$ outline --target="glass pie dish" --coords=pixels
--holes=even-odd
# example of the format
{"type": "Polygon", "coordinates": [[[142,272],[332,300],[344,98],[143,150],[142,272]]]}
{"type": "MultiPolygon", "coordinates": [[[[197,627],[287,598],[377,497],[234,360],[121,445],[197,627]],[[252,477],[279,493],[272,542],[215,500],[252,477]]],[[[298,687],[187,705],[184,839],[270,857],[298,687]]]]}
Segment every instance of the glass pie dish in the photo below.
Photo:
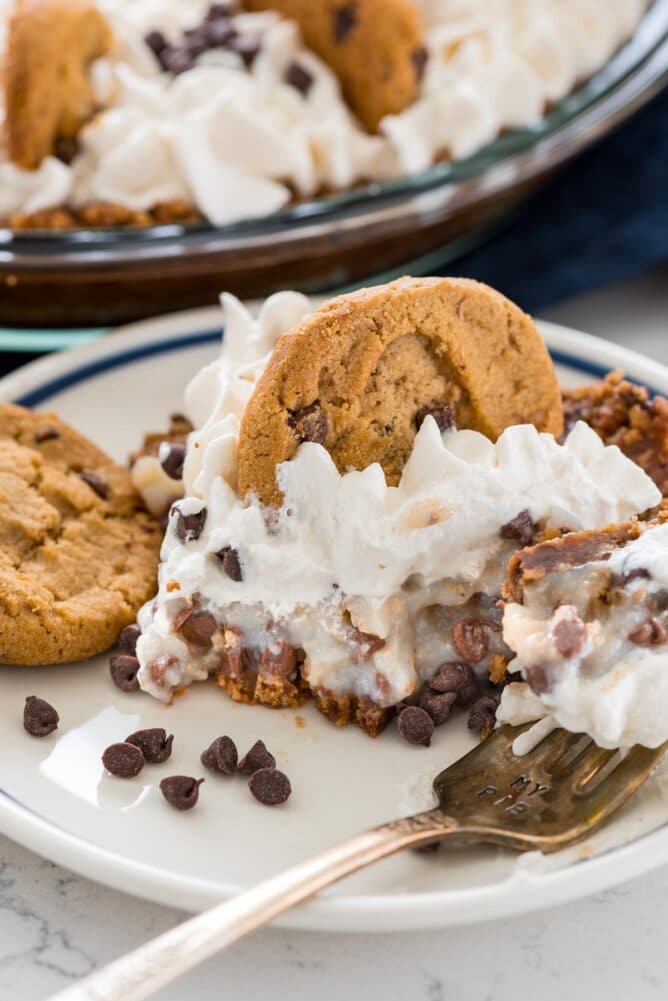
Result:
{"type": "Polygon", "coordinates": [[[54,327],[105,326],[146,316],[215,302],[221,287],[245,298],[261,297],[284,286],[318,293],[411,269],[413,274],[438,269],[484,238],[521,201],[534,191],[554,170],[615,127],[659,91],[668,75],[668,0],[655,0],[631,40],[592,78],[553,108],[533,128],[509,131],[467,159],[441,162],[420,174],[394,181],[361,185],[352,190],[294,203],[270,217],[217,227],[204,223],[158,225],[153,227],[48,231],[0,229],[0,285],[3,291],[0,318],[5,325],[54,327]]]}

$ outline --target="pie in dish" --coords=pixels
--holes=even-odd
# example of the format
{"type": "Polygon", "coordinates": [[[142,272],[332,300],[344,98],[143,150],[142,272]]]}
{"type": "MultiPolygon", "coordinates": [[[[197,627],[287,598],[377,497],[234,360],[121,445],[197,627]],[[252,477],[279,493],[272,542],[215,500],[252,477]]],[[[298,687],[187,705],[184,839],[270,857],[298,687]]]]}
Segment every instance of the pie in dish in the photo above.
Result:
{"type": "Polygon", "coordinates": [[[212,3],[202,0],[0,0],[0,219],[19,229],[131,225],[204,219],[218,225],[267,215],[298,199],[419,173],[441,159],[466,157],[495,139],[505,129],[533,127],[548,108],[597,71],[636,30],[648,0],[333,0],[254,0],[212,3]]]}
{"type": "MultiPolygon", "coordinates": [[[[481,681],[530,692],[532,659],[506,624],[507,605],[520,607],[529,589],[510,591],[508,574],[532,553],[619,531],[638,537],[663,495],[653,478],[668,441],[664,404],[616,377],[603,385],[567,394],[564,405],[549,355],[530,317],[492,289],[464,279],[407,279],[336,298],[315,311],[307,298],[293,292],[278,293],[253,317],[233,296],[223,296],[225,332],[220,357],[197,374],[185,393],[185,413],[194,429],[136,457],[132,478],[154,513],[167,516],[157,597],[140,611],[137,648],[140,687],[165,702],[186,684],[212,676],[233,699],[276,707],[296,706],[309,697],[336,724],[355,722],[373,736],[409,704],[441,723],[454,703],[465,706],[481,681]]],[[[585,602],[576,611],[584,623],[591,607],[585,602]]]]}

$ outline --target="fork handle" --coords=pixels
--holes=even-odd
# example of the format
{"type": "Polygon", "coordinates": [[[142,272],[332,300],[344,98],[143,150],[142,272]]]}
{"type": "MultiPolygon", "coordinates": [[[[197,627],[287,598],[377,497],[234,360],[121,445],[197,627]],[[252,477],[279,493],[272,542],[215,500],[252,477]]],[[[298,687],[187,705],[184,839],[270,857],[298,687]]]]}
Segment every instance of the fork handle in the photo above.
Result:
{"type": "Polygon", "coordinates": [[[186,921],[54,996],[50,1001],[141,1001],[201,962],[270,921],[278,915],[342,878],[400,850],[453,832],[457,825],[438,808],[418,815],[389,823],[357,835],[328,850],[265,881],[254,888],[186,921]]]}

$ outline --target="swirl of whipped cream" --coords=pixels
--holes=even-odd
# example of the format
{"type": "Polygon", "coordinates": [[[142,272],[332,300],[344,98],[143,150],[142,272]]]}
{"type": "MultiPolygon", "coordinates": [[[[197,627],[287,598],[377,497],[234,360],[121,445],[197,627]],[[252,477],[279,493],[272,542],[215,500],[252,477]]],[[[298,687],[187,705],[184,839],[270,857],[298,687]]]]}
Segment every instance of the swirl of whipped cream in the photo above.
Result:
{"type": "MultiPolygon", "coordinates": [[[[160,29],[171,42],[204,18],[209,0],[97,0],[113,27],[116,42],[112,53],[92,67],[95,92],[104,111],[81,133],[81,152],[71,167],[49,168],[31,180],[4,170],[2,211],[28,212],[71,200],[76,207],[92,200],[114,201],[134,210],[151,209],[157,202],[186,199],[217,225],[271,214],[298,196],[311,197],[324,188],[344,189],[361,180],[381,180],[424,171],[439,157],[465,158],[495,138],[505,128],[535,126],[548,105],[558,100],[602,66],[633,31],[649,0],[490,0],[415,0],[423,16],[429,60],[419,98],[401,114],[383,119],[378,136],[365,133],[345,106],[337,79],[324,63],[302,45],[297,27],[274,12],[236,14],[233,25],[238,32],[261,38],[261,48],[248,73],[237,53],[218,48],[200,56],[194,68],[173,79],[162,71],[143,38],[151,30],[160,29]],[[287,68],[296,62],[310,74],[313,83],[304,95],[284,82],[287,68]]],[[[0,3],[0,51],[5,28],[14,0],[0,3]]]]}

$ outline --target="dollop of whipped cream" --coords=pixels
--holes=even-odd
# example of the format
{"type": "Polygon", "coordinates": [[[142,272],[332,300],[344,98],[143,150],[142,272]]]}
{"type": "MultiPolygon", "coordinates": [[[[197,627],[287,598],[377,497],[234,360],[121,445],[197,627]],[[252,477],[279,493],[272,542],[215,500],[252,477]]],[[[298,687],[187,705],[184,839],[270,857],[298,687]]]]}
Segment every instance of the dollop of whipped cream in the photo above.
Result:
{"type": "Polygon", "coordinates": [[[507,605],[503,622],[504,639],[518,655],[508,669],[521,671],[524,676],[537,663],[550,673],[551,685],[538,695],[525,683],[512,683],[504,689],[497,719],[514,725],[543,718],[574,732],[588,733],[602,748],[629,747],[637,743],[654,748],[668,738],[668,642],[663,641],[665,601],[668,596],[668,523],[645,529],[639,538],[613,553],[604,563],[563,573],[556,585],[544,591],[528,587],[523,604],[507,605]],[[560,620],[578,614],[585,625],[581,643],[571,656],[560,655],[553,639],[560,620]],[[623,582],[615,601],[600,619],[588,617],[591,594],[597,589],[601,573],[623,582]],[[659,634],[657,642],[638,642],[637,630],[656,614],[659,621],[659,634]],[[561,599],[571,602],[554,609],[551,601],[561,599]]]}
{"type": "MultiPolygon", "coordinates": [[[[163,201],[186,200],[217,225],[273,213],[297,196],[308,197],[323,189],[344,189],[361,180],[382,180],[422,171],[440,157],[464,158],[492,140],[503,128],[530,127],[539,120],[547,105],[562,98],[579,82],[600,68],[634,29],[647,6],[647,0],[469,0],[415,0],[423,15],[429,60],[418,100],[400,115],[386,117],[375,137],[364,132],[344,103],[337,78],[321,60],[302,45],[297,25],[273,12],[236,14],[233,27],[241,34],[260,38],[261,48],[249,71],[237,53],[217,48],[201,55],[193,68],[174,78],[164,73],[143,37],[156,28],[173,42],[186,30],[200,23],[210,4],[205,0],[97,0],[114,29],[116,43],[111,54],[92,66],[94,86],[102,112],[81,132],[81,151],[70,166],[51,163],[36,173],[7,169],[6,154],[0,153],[0,213],[28,212],[69,201],[77,207],[94,200],[113,201],[134,210],[146,210],[163,201]],[[313,78],[305,94],[286,83],[286,70],[296,62],[313,78]]],[[[5,28],[14,0],[0,3],[0,49],[5,28]]]]}
{"type": "Polygon", "coordinates": [[[544,527],[582,529],[622,520],[657,503],[657,490],[649,477],[615,447],[606,447],[587,425],[579,423],[563,444],[525,424],[506,429],[495,444],[473,430],[441,432],[431,416],[421,425],[398,487],[388,486],[380,465],[340,474],[328,452],[320,445],[305,442],[276,472],[285,499],[280,510],[268,511],[252,499],[241,499],[236,492],[236,457],[241,416],[276,338],[310,311],[308,300],[291,292],[270,298],[255,321],[232,296],[223,297],[226,333],[220,358],[200,372],[186,392],[185,411],[198,428],[190,438],[184,474],[185,497],[178,506],[182,516],[207,511],[199,538],[182,542],[173,516],[163,544],[158,603],[144,613],[138,650],[141,686],[160,698],[168,698],[173,688],[206,676],[215,664],[215,651],[195,656],[173,627],[187,601],[242,632],[251,646],[269,645],[276,636],[306,653],[304,670],[312,687],[367,697],[381,705],[391,705],[410,694],[445,660],[457,659],[448,632],[431,623],[434,606],[461,608],[476,594],[498,595],[511,545],[501,537],[501,527],[525,510],[544,527]],[[368,657],[355,657],[350,648],[350,629],[383,642],[368,657]],[[238,554],[243,580],[233,579],[221,570],[220,552],[230,548],[238,554]],[[165,656],[173,658],[169,669],[156,672],[151,666],[165,656]]]}

